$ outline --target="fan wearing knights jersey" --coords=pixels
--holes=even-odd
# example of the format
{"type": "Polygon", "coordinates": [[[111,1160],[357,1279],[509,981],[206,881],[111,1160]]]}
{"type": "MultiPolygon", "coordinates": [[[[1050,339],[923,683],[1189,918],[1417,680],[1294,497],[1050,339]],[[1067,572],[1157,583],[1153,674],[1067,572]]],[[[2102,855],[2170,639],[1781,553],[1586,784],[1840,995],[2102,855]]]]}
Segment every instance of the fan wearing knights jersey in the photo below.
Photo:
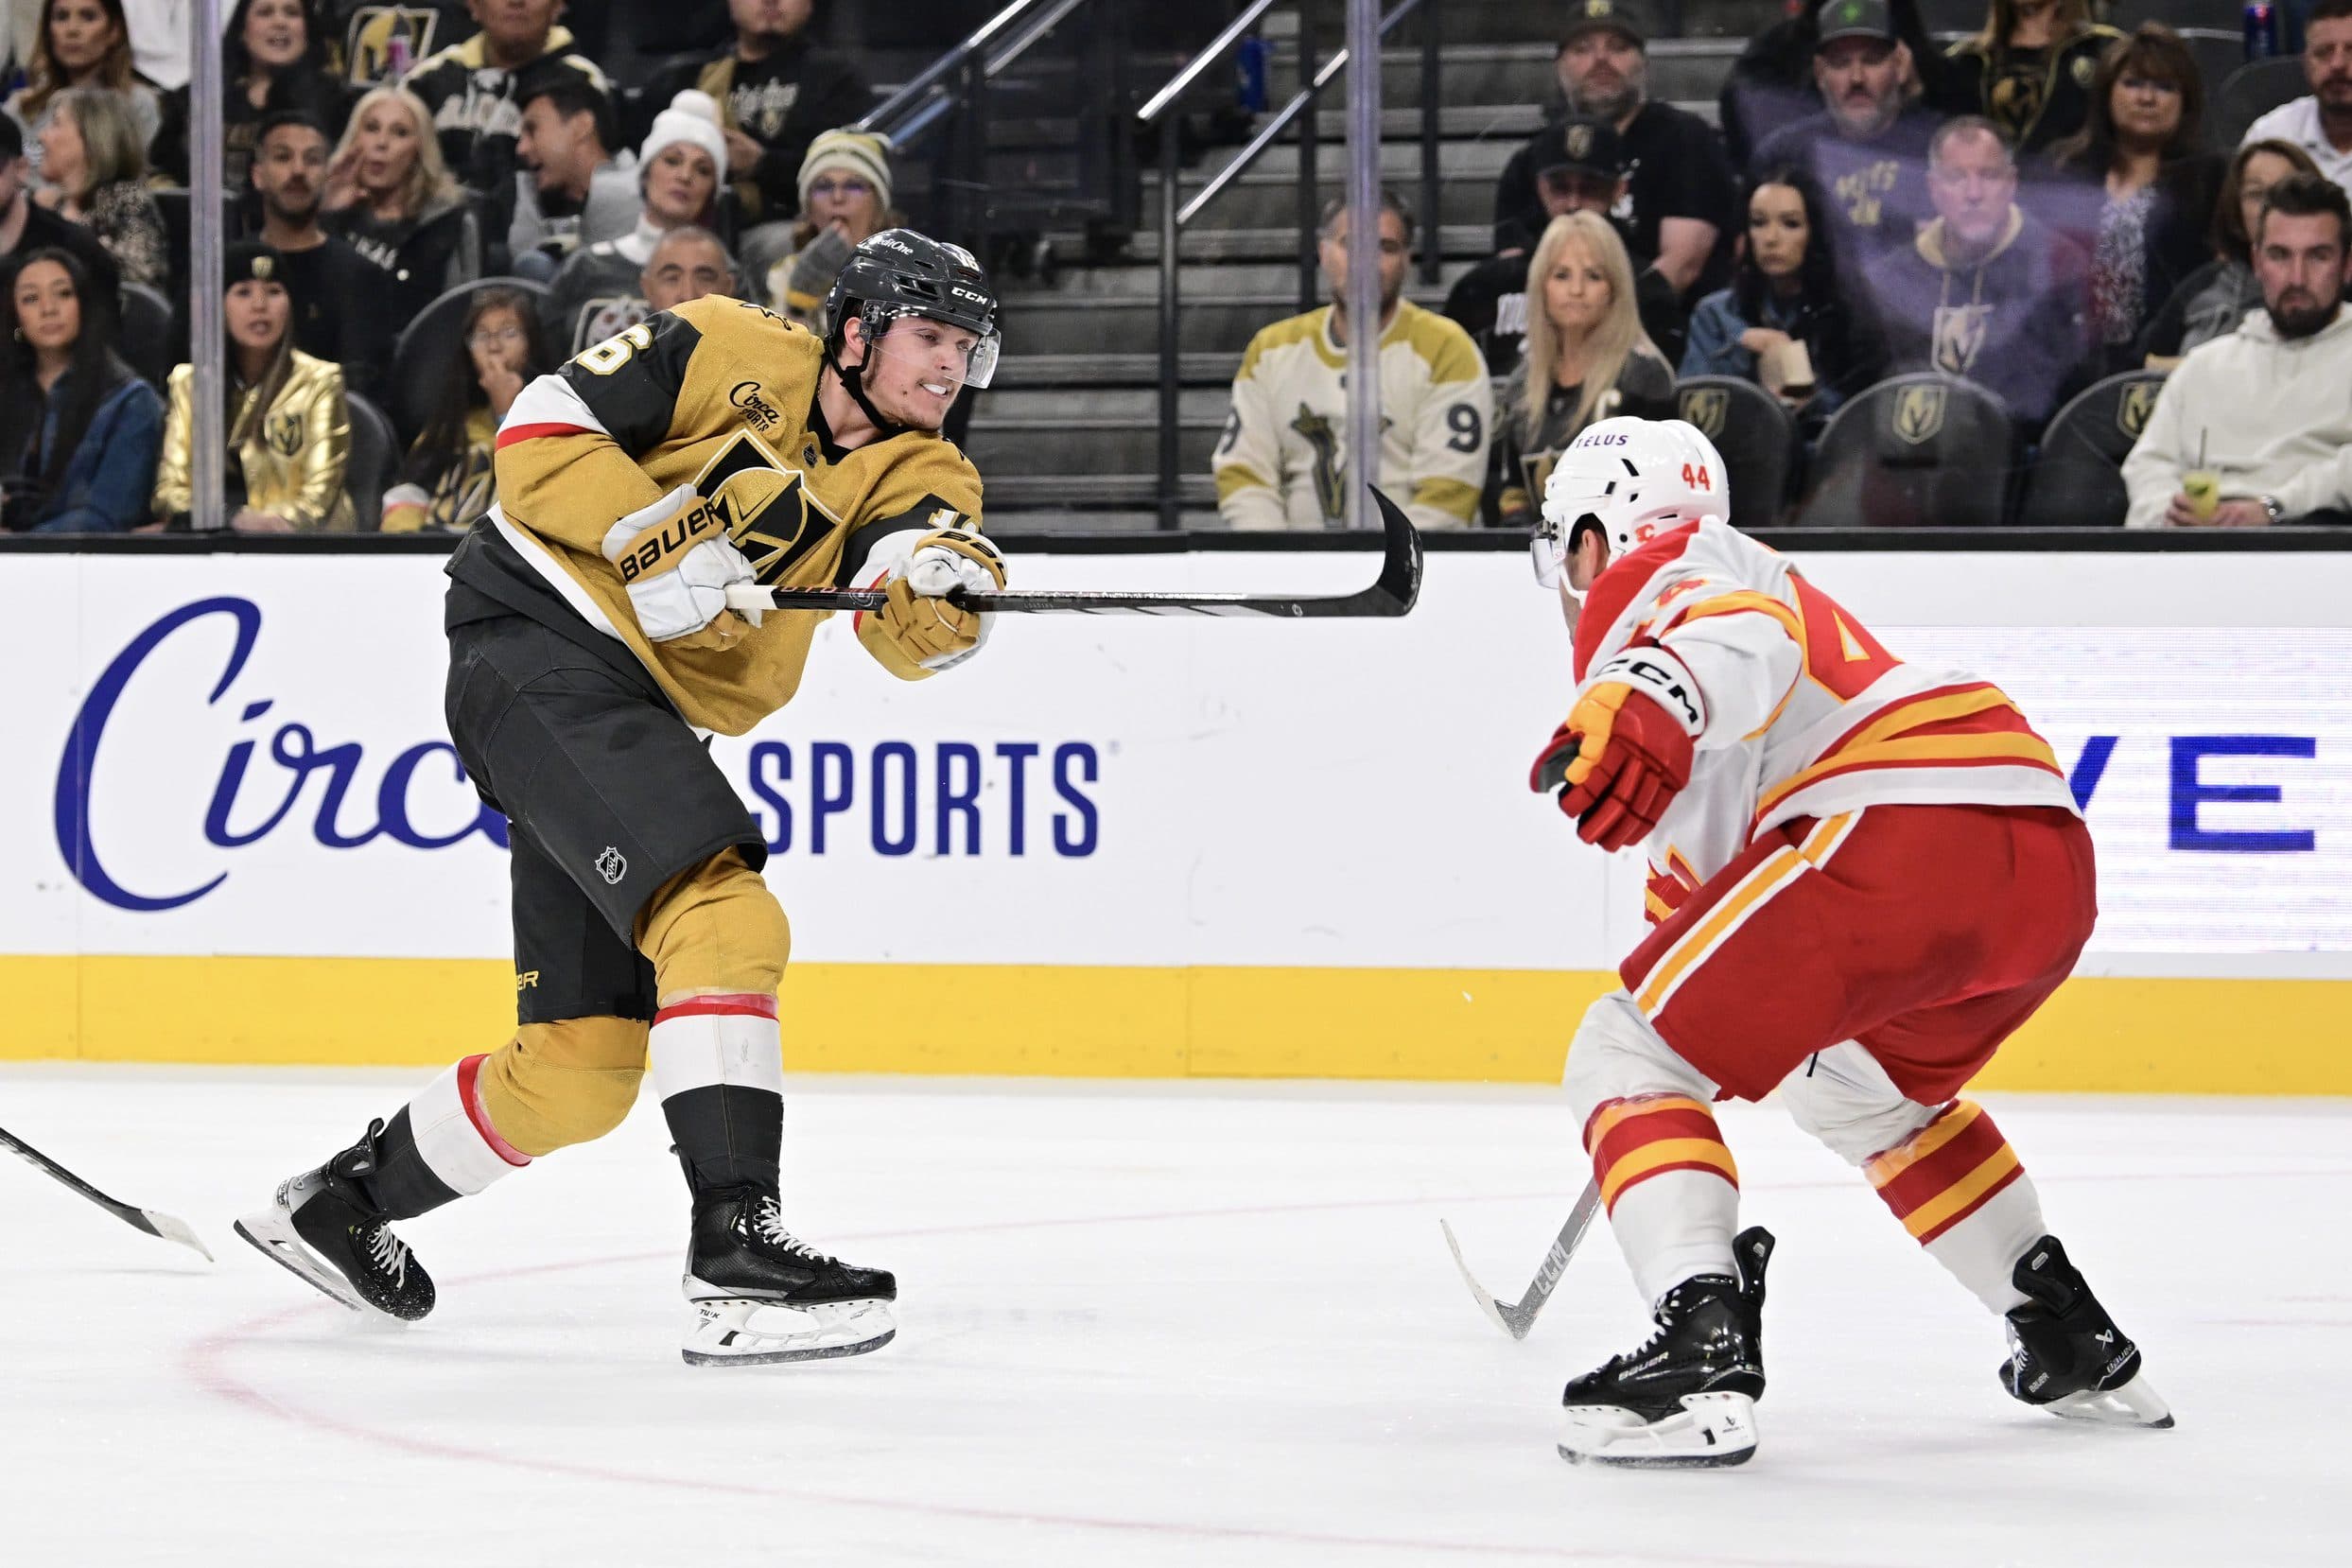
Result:
{"type": "Polygon", "coordinates": [[[1753,1405],[1766,1386],[1759,1329],[1769,1233],[1738,1228],[1737,1171],[1709,1105],[1778,1092],[1797,1123],[1861,1171],[1908,1231],[2008,1327],[2011,1351],[1998,1379],[2013,1398],[2068,1417],[2170,1426],[2140,1360],[2046,1227],[2034,1187],[1992,1119],[1960,1091],[2071,971],[2096,917],[2092,844],[2052,751],[2001,689],[1972,675],[1907,665],[1783,557],[1729,527],[1721,458],[1691,425],[1615,417],[1584,430],[1549,477],[1533,550],[1538,580],[1557,589],[1573,632],[1577,698],[1530,776],[1602,850],[1646,845],[1651,932],[1619,967],[1622,987],[1592,1005],[1572,1039],[1563,1078],[1612,1228],[1658,1326],[1649,1342],[1569,1383],[1560,1455],[1574,1462],[1679,1466],[1739,1464],[1754,1452],[1753,1405]]]}
{"type": "Polygon", "coordinates": [[[322,1165],[281,1183],[272,1205],[236,1228],[269,1256],[353,1309],[420,1319],[434,1306],[433,1282],[392,1228],[619,1124],[650,1071],[685,1175],[690,1207],[685,1358],[695,1365],[738,1365],[859,1354],[892,1338],[893,1275],[847,1264],[795,1239],[781,1220],[782,1069],[776,996],[792,941],[784,912],[761,877],[767,839],[704,745],[706,731],[739,736],[792,700],[827,612],[732,608],[771,585],[883,588],[884,607],[856,616],[854,640],[894,677],[923,680],[975,654],[991,618],[949,601],[953,589],[1002,587],[1003,558],[980,532],[981,477],[938,429],[965,386],[987,384],[998,355],[996,295],[969,253],[901,228],[862,241],[834,283],[822,337],[758,306],[713,294],[680,305],[596,345],[521,390],[496,436],[497,502],[452,554],[444,623],[450,644],[446,719],[467,778],[510,819],[517,1030],[500,1049],[463,1058],[322,1165]]]}

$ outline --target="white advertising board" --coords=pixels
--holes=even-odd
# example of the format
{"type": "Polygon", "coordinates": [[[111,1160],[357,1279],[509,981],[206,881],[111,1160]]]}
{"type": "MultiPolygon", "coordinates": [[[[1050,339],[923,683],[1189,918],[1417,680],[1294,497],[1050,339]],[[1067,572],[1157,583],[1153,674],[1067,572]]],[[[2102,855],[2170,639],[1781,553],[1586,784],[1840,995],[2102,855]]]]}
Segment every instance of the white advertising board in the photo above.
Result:
{"type": "MultiPolygon", "coordinates": [[[[772,841],[768,876],[794,920],[794,958],[825,962],[1606,969],[1639,934],[1639,877],[1577,844],[1524,775],[1569,696],[1565,632],[1517,553],[1434,554],[1421,604],[1403,621],[1273,622],[1009,618],[971,665],[915,687],[889,679],[836,621],[821,632],[801,696],[752,736],[712,747],[772,841]]],[[[502,825],[479,808],[443,735],[438,558],[223,554],[199,557],[17,555],[0,564],[9,585],[0,806],[19,828],[0,875],[0,952],[498,958],[507,951],[502,825]]],[[[2103,915],[2092,964],[2110,972],[2352,976],[2352,554],[2252,555],[1823,554],[1806,563],[1815,580],[1913,662],[1961,665],[2012,690],[2068,766],[2101,853],[2103,915]]],[[[1211,553],[1018,558],[1022,586],[1352,587],[1368,556],[1211,553]]]]}

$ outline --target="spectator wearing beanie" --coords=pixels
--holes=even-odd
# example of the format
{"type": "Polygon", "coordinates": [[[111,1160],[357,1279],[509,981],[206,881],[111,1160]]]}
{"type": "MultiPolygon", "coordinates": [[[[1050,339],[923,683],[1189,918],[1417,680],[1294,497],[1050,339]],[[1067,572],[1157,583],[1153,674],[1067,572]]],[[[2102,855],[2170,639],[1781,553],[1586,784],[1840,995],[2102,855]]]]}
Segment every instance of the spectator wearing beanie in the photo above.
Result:
{"type": "Polygon", "coordinates": [[[564,262],[543,305],[543,324],[552,351],[563,357],[636,324],[650,313],[639,291],[639,278],[661,238],[675,228],[712,225],[718,193],[728,173],[728,146],[720,126],[720,108],[706,94],[688,88],[657,116],[638,152],[636,169],[643,205],[634,230],[618,238],[579,248],[564,262]]]}
{"type": "Polygon", "coordinates": [[[823,306],[834,282],[857,245],[884,229],[905,226],[909,220],[893,207],[888,138],[846,130],[827,131],[812,143],[799,173],[798,190],[801,217],[792,230],[793,250],[768,269],[766,284],[770,306],[793,321],[822,333],[828,328],[823,306]]]}
{"type": "MultiPolygon", "coordinates": [[[[303,354],[292,342],[292,302],[283,281],[282,259],[273,249],[252,241],[227,246],[224,262],[228,456],[224,476],[224,509],[235,530],[254,532],[350,531],[356,520],[345,488],[349,445],[349,417],[340,368],[303,354]]],[[[182,364],[171,373],[164,450],[153,498],[154,512],[171,527],[185,528],[192,507],[193,365],[182,364]]]]}

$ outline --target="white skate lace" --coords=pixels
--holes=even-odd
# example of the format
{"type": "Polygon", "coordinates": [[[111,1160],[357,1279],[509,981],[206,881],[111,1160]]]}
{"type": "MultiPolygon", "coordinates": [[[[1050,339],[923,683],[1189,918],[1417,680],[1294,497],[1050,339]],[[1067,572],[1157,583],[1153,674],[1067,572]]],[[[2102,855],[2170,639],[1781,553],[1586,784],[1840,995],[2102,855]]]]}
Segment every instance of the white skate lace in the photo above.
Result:
{"type": "Polygon", "coordinates": [[[395,1285],[405,1283],[405,1269],[410,1249],[391,1232],[388,1227],[378,1225],[367,1238],[368,1255],[380,1272],[390,1276],[395,1285]]]}
{"type": "Polygon", "coordinates": [[[758,1239],[772,1246],[818,1263],[838,1264],[839,1260],[797,1238],[782,1226],[778,1206],[773,1201],[763,1197],[754,1204],[750,1216],[751,1228],[758,1239]]]}

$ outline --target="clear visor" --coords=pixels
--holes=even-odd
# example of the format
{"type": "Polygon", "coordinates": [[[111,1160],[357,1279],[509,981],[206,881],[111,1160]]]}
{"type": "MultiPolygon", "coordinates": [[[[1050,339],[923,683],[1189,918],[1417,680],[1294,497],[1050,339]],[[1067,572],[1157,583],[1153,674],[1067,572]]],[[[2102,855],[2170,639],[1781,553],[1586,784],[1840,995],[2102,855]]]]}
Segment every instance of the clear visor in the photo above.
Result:
{"type": "MultiPolygon", "coordinates": [[[[1001,335],[993,329],[974,339],[964,350],[965,366],[960,384],[976,389],[988,388],[1001,355],[1001,335]]],[[[914,346],[912,335],[885,330],[875,340],[875,352],[902,363],[911,363],[929,370],[932,357],[927,347],[914,346]]],[[[886,318],[892,324],[903,320],[932,321],[912,310],[899,310],[886,318]]],[[[942,321],[936,323],[947,330],[967,332],[971,329],[942,321]]]]}
{"type": "Polygon", "coordinates": [[[1564,584],[1566,565],[1571,552],[1571,541],[1580,527],[1589,524],[1597,529],[1601,526],[1599,517],[1592,512],[1585,512],[1565,522],[1559,520],[1548,507],[1536,526],[1530,541],[1531,561],[1536,580],[1543,588],[1558,589],[1564,584]]]}

